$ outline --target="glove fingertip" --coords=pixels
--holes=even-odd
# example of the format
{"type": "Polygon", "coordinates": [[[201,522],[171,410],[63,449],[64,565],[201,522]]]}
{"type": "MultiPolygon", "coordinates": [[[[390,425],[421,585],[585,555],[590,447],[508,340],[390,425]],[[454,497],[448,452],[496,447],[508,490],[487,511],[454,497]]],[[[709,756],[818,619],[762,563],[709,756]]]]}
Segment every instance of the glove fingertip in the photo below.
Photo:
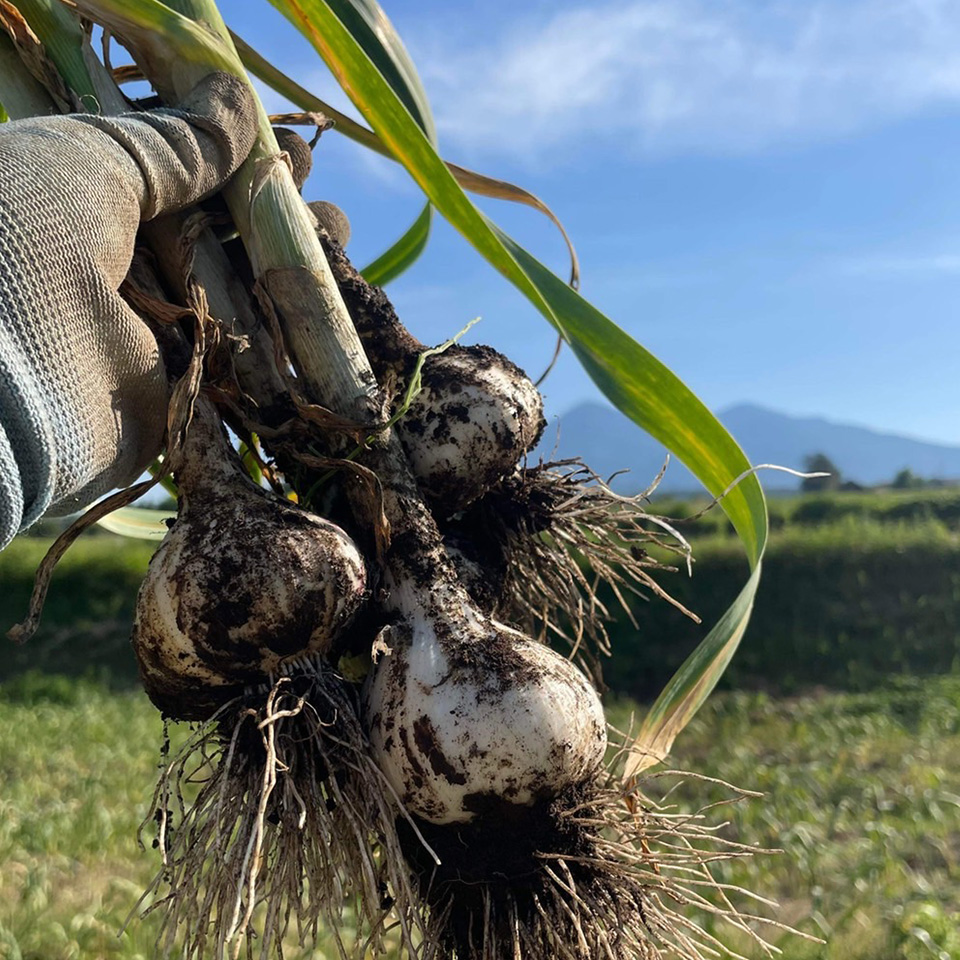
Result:
{"type": "Polygon", "coordinates": [[[310,201],[307,205],[315,217],[318,227],[324,231],[328,237],[336,242],[340,247],[345,248],[351,236],[351,229],[349,220],[344,212],[336,205],[328,201],[310,201]]]}
{"type": "Polygon", "coordinates": [[[258,129],[257,107],[255,97],[247,81],[224,71],[217,71],[200,80],[178,107],[184,113],[203,118],[203,127],[208,130],[217,129],[223,152],[220,161],[222,165],[221,175],[225,178],[234,172],[245,159],[257,137],[258,129]]]}

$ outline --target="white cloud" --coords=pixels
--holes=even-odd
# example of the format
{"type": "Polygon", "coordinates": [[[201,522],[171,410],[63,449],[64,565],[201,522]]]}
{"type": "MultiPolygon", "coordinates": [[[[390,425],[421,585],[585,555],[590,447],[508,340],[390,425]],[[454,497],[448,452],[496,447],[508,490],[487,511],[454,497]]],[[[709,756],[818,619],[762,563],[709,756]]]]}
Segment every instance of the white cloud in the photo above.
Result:
{"type": "Polygon", "coordinates": [[[544,18],[513,23],[488,43],[439,44],[417,58],[437,113],[442,139],[473,155],[505,152],[549,160],[558,148],[575,149],[578,140],[603,138],[609,146],[658,152],[740,152],[839,135],[960,100],[960,5],[953,0],[644,0],[613,4],[580,0],[544,18]]]}
{"type": "Polygon", "coordinates": [[[873,255],[850,259],[841,263],[842,272],[858,276],[863,275],[891,275],[936,274],[955,275],[960,274],[960,254],[950,253],[932,253],[930,254],[893,256],[883,255],[873,255]]]}

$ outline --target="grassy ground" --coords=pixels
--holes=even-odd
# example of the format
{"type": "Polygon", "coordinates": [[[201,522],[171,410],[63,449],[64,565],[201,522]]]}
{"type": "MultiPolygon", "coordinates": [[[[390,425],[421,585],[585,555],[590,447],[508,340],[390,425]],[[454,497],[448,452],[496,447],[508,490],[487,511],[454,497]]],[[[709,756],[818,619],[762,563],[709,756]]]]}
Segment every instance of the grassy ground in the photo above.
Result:
{"type": "Polygon", "coordinates": [[[83,537],[74,544],[58,564],[48,593],[39,630],[29,643],[19,647],[6,643],[2,635],[27,612],[35,571],[52,541],[45,538],[19,537],[0,553],[0,641],[4,647],[0,663],[0,682],[29,669],[72,675],[97,674],[109,679],[113,686],[131,686],[136,683],[136,665],[129,642],[136,594],[157,543],[107,535],[83,537]]]}
{"type": "MultiPolygon", "coordinates": [[[[679,741],[675,765],[765,792],[767,796],[727,810],[729,836],[787,851],[728,868],[722,877],[780,899],[782,918],[829,941],[821,946],[773,933],[788,960],[960,960],[960,677],[901,682],[872,694],[819,694],[787,700],[731,693],[713,700],[679,741]]],[[[137,848],[136,827],[147,810],[162,732],[156,713],[140,693],[112,691],[100,684],[27,673],[0,687],[0,959],[65,960],[76,958],[151,958],[156,919],[135,920],[121,937],[117,933],[157,865],[154,850],[137,848]]],[[[710,789],[687,785],[676,796],[689,807],[712,799],[710,789]]],[[[610,707],[613,720],[623,725],[630,706],[621,702],[610,707]]],[[[308,956],[333,956],[321,947],[308,956]]]]}
{"type": "MultiPolygon", "coordinates": [[[[744,842],[784,849],[784,854],[735,864],[717,874],[724,879],[778,899],[782,906],[780,918],[828,941],[821,947],[788,936],[772,938],[788,958],[954,960],[960,959],[960,677],[903,680],[868,694],[816,694],[779,701],[763,695],[725,694],[710,702],[678,741],[674,761],[677,766],[763,792],[766,798],[730,808],[732,835],[744,842]]],[[[693,802],[689,788],[684,799],[693,802]]]]}

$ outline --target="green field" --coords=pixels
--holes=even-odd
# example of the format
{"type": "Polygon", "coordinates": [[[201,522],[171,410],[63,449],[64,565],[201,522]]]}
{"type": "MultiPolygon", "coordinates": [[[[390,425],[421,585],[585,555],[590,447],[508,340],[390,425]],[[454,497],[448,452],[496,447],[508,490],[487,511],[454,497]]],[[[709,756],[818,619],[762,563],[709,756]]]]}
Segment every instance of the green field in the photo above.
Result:
{"type": "MultiPolygon", "coordinates": [[[[766,794],[716,813],[729,821],[723,835],[784,853],[725,865],[720,878],[780,900],[780,919],[826,941],[822,946],[774,931],[767,934],[790,960],[960,960],[960,562],[960,495],[955,490],[899,494],[850,494],[774,500],[771,545],[754,619],[725,683],[739,688],[717,694],[677,742],[673,765],[766,794]]],[[[157,919],[134,920],[118,938],[117,934],[158,865],[155,850],[138,848],[135,829],[147,811],[159,756],[161,721],[136,685],[134,661],[127,641],[135,592],[153,546],[103,535],[78,543],[55,576],[42,630],[28,646],[8,649],[0,665],[0,960],[152,958],[157,919]]],[[[616,655],[607,672],[611,721],[623,728],[633,707],[625,694],[647,699],[703,635],[663,603],[638,603],[640,633],[622,623],[613,628],[616,655]]],[[[676,574],[664,584],[711,622],[744,581],[745,564],[720,512],[713,512],[690,529],[697,562],[692,580],[676,574]]],[[[26,610],[32,573],[47,543],[21,538],[0,555],[0,628],[5,629],[26,610]]],[[[673,798],[690,811],[720,797],[701,782],[680,786],[673,798]]],[[[288,951],[288,958],[335,956],[321,946],[314,952],[288,951]]],[[[752,958],[758,952],[735,936],[730,944],[752,958]]]]}
{"type": "MultiPolygon", "coordinates": [[[[772,932],[786,958],[846,960],[958,960],[960,951],[960,677],[903,682],[870,694],[825,694],[792,700],[774,700],[762,695],[725,694],[713,701],[679,741],[674,764],[767,794],[726,810],[729,836],[756,844],[783,848],[784,853],[729,867],[720,877],[781,901],[780,918],[828,941],[822,946],[772,932]]],[[[142,693],[111,691],[97,684],[28,674],[3,686],[0,700],[0,959],[67,960],[74,958],[151,958],[156,919],[134,920],[121,937],[117,933],[158,864],[155,851],[136,846],[136,827],[147,811],[161,740],[161,722],[142,693]]],[[[678,801],[691,809],[714,798],[706,788],[688,783],[678,801]]],[[[630,707],[622,702],[612,705],[612,718],[622,724],[630,707]]]]}

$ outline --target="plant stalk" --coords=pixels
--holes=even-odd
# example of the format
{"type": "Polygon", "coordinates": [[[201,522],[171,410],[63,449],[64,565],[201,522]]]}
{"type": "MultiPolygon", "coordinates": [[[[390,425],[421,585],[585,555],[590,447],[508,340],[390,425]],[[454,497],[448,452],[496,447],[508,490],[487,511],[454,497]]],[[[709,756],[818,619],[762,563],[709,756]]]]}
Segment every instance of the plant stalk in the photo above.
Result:
{"type": "MultiPolygon", "coordinates": [[[[315,223],[298,192],[287,163],[282,158],[267,115],[258,102],[259,136],[248,158],[224,190],[224,197],[247,249],[255,275],[275,309],[307,395],[334,408],[339,413],[355,421],[374,423],[380,416],[376,382],[316,236],[315,223]]],[[[77,7],[124,39],[162,98],[171,103],[185,96],[211,69],[225,69],[246,80],[246,75],[216,5],[210,0],[171,0],[169,7],[143,0],[80,0],[77,7]]]]}
{"type": "Polygon", "coordinates": [[[55,104],[47,92],[26,68],[13,43],[4,31],[0,30],[0,102],[11,120],[40,115],[51,115],[58,112],[55,104]]]}
{"type": "MultiPolygon", "coordinates": [[[[249,157],[223,193],[246,246],[257,279],[273,305],[307,397],[355,421],[373,423],[382,421],[376,380],[317,237],[314,222],[293,181],[288,166],[278,158],[278,148],[269,121],[260,106],[260,135],[249,157]]],[[[229,64],[236,75],[246,77],[220,15],[212,0],[172,0],[169,6],[198,20],[188,26],[184,18],[148,0],[79,0],[78,6],[124,40],[163,99],[183,97],[211,69],[229,64]],[[198,42],[219,48],[205,64],[200,60],[198,42]],[[180,57],[176,44],[184,37],[193,47],[180,57]]],[[[431,515],[423,502],[402,448],[393,432],[384,429],[362,459],[383,481],[383,505],[395,541],[405,538],[416,556],[386,558],[389,578],[396,583],[411,580],[411,571],[404,568],[405,560],[417,563],[418,583],[456,581],[431,515]]],[[[359,520],[373,522],[369,499],[356,485],[346,484],[359,520]]]]}

